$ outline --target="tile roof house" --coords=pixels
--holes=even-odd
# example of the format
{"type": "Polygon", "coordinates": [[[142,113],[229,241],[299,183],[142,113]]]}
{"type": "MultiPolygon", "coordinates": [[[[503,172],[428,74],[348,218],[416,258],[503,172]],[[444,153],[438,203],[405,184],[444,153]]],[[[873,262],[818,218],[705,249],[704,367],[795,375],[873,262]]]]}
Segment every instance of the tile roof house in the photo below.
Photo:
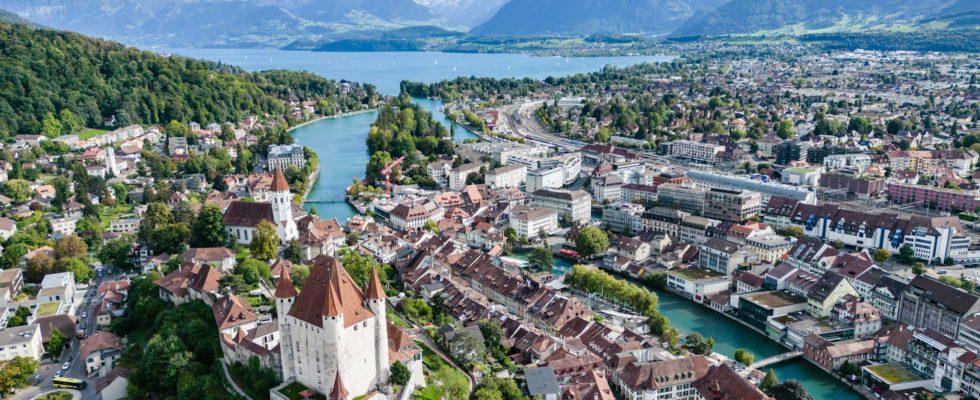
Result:
{"type": "Polygon", "coordinates": [[[121,338],[109,332],[103,331],[99,331],[94,334],[82,342],[79,351],[79,358],[84,361],[88,378],[101,377],[107,374],[115,367],[115,363],[122,355],[124,348],[121,338]]]}
{"type": "Polygon", "coordinates": [[[225,247],[209,247],[205,248],[190,248],[185,251],[182,256],[183,263],[209,264],[220,269],[223,272],[229,272],[235,267],[235,254],[229,249],[225,247]]]}
{"type": "Polygon", "coordinates": [[[219,280],[222,274],[220,270],[208,264],[184,264],[182,267],[159,279],[156,283],[159,289],[160,298],[178,305],[199,299],[210,303],[210,295],[218,291],[219,287],[219,280]]]}

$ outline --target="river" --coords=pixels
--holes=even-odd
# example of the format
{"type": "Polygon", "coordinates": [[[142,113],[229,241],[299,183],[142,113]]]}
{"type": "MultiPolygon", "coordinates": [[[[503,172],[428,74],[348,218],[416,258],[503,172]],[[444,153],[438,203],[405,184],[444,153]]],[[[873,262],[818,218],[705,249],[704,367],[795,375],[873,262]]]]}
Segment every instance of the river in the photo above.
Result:
{"type": "MultiPolygon", "coordinates": [[[[549,76],[561,76],[598,70],[606,65],[624,66],[638,63],[670,60],[670,57],[605,57],[587,58],[537,57],[509,54],[394,53],[383,52],[351,53],[334,53],[253,49],[177,49],[168,52],[240,66],[250,71],[274,69],[307,70],[329,78],[373,83],[382,94],[397,95],[400,80],[432,82],[464,75],[501,78],[526,76],[540,79],[549,76]]],[[[310,147],[318,153],[321,161],[321,172],[313,187],[309,199],[326,201],[308,206],[316,208],[321,217],[336,217],[341,223],[355,213],[343,200],[344,192],[353,177],[362,177],[368,157],[365,139],[377,112],[372,111],[337,118],[325,119],[296,128],[293,133],[297,143],[310,147]]],[[[660,297],[660,310],[681,333],[697,332],[715,338],[715,350],[729,356],[739,347],[749,350],[759,359],[784,351],[781,347],[759,334],[697,305],[668,293],[658,293],[660,297]]],[[[774,367],[780,380],[799,379],[816,399],[849,400],[861,397],[805,361],[796,360],[774,367]]],[[[441,111],[441,102],[437,100],[414,99],[448,127],[449,121],[441,111]]],[[[456,132],[459,141],[476,136],[458,126],[456,132]]],[[[555,272],[562,273],[568,266],[565,261],[556,259],[558,265],[555,272]]],[[[515,258],[524,258],[525,254],[518,254],[515,258]]]]}

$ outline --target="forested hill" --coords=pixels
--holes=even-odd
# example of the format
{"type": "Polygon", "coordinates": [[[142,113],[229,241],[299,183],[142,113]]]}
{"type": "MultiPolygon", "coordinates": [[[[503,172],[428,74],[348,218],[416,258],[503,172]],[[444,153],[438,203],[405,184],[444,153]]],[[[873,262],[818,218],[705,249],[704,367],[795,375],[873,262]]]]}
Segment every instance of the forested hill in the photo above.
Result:
{"type": "MultiPolygon", "coordinates": [[[[196,121],[202,123],[236,121],[248,115],[283,116],[287,110],[287,100],[291,94],[302,100],[338,96],[338,88],[335,82],[304,72],[278,71],[250,73],[236,67],[180,57],[169,57],[78,34],[0,22],[0,101],[0,139],[22,133],[42,133],[42,119],[49,113],[59,117],[66,109],[80,117],[84,126],[99,127],[103,117],[114,116],[120,124],[132,123],[155,124],[176,120],[182,122],[196,121]]],[[[374,88],[367,87],[369,98],[374,88]]]]}

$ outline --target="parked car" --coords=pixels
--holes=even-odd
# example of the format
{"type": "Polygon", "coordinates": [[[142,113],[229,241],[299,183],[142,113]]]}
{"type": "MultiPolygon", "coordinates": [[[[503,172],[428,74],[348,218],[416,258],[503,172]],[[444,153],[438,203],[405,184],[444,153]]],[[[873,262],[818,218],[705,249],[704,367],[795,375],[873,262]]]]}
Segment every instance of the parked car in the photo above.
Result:
{"type": "Polygon", "coordinates": [[[62,367],[62,370],[68,370],[70,368],[71,364],[71,362],[69,361],[67,362],[65,362],[62,367]]]}

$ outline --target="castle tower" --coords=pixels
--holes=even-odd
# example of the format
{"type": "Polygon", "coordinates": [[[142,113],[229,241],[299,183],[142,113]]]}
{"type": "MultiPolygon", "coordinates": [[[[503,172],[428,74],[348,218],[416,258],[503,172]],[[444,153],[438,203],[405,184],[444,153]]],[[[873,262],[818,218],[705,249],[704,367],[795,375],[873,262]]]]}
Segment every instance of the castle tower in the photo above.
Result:
{"type": "Polygon", "coordinates": [[[341,281],[340,270],[344,268],[339,262],[335,262],[331,268],[330,275],[327,283],[322,316],[323,320],[322,324],[324,333],[322,337],[324,354],[326,355],[322,361],[324,373],[329,377],[332,369],[336,375],[332,385],[336,386],[340,376],[340,372],[342,368],[340,355],[345,326],[344,319],[344,305],[341,299],[340,290],[341,281]]]}
{"type": "Polygon", "coordinates": [[[276,299],[276,309],[277,319],[280,329],[280,352],[282,368],[282,380],[288,380],[295,377],[293,358],[293,349],[290,325],[286,318],[296,297],[297,292],[289,274],[286,268],[282,268],[274,295],[276,299]]]}
{"type": "Polygon", "coordinates": [[[275,221],[272,221],[282,242],[287,242],[298,238],[298,230],[292,216],[292,196],[290,192],[288,183],[281,169],[277,167],[271,186],[271,196],[270,200],[275,221]]]}
{"type": "Polygon", "coordinates": [[[364,290],[365,300],[367,306],[376,317],[375,351],[376,355],[377,373],[377,382],[379,390],[387,393],[389,368],[388,345],[386,314],[386,296],[384,291],[376,268],[372,268],[369,280],[364,290]]]}

